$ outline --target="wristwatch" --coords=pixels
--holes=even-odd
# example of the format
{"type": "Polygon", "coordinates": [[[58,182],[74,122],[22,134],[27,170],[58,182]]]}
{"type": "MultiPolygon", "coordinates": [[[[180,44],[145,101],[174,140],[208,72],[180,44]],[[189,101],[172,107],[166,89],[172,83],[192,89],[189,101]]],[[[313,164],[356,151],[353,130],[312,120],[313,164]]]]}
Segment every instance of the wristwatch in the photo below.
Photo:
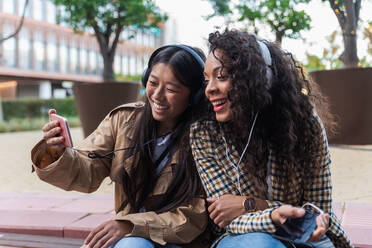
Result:
{"type": "Polygon", "coordinates": [[[243,205],[245,209],[246,212],[252,212],[256,211],[256,207],[257,207],[256,201],[254,197],[246,197],[246,198],[243,203],[243,205]]]}

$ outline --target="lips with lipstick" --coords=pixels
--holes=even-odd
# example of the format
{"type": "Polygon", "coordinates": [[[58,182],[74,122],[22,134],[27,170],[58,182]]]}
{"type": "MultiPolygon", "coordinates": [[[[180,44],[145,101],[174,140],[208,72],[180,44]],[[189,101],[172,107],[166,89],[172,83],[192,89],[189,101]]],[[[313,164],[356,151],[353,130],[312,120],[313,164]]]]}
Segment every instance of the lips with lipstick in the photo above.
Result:
{"type": "Polygon", "coordinates": [[[217,112],[222,111],[220,110],[224,109],[227,104],[227,102],[228,102],[226,98],[222,99],[220,99],[211,101],[211,102],[213,106],[214,111],[217,112]]]}

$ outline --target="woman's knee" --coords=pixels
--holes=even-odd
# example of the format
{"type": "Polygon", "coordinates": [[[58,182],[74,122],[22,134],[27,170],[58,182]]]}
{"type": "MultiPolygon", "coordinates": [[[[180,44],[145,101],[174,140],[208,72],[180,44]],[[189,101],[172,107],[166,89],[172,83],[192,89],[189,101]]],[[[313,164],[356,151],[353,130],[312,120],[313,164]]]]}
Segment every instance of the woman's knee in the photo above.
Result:
{"type": "Polygon", "coordinates": [[[154,248],[154,246],[152,242],[144,238],[138,237],[126,237],[119,240],[119,241],[112,246],[110,247],[113,248],[130,248],[134,247],[139,248],[154,248]]]}
{"type": "Polygon", "coordinates": [[[230,235],[225,237],[217,244],[217,248],[245,248],[249,247],[266,248],[285,248],[285,245],[281,242],[270,235],[270,234],[258,232],[253,232],[255,233],[250,233],[238,235],[230,235]]]}

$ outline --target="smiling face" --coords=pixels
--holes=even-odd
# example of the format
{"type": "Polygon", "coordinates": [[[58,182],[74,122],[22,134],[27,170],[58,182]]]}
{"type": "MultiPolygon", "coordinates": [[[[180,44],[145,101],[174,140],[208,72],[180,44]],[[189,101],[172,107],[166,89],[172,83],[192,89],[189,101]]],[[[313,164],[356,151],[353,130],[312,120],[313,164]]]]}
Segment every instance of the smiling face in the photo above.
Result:
{"type": "Polygon", "coordinates": [[[155,120],[159,121],[158,133],[170,132],[175,126],[180,115],[185,111],[189,104],[189,100],[190,90],[179,81],[175,76],[170,65],[163,63],[159,63],[153,66],[146,85],[146,94],[152,110],[152,115],[155,120]]]}
{"type": "Polygon", "coordinates": [[[205,64],[204,73],[206,86],[205,93],[206,96],[213,106],[213,110],[215,111],[217,121],[222,122],[228,121],[232,119],[232,114],[230,109],[231,103],[228,99],[228,92],[232,87],[232,85],[228,75],[226,69],[223,69],[221,62],[217,58],[222,58],[222,52],[219,50],[215,50],[214,55],[212,51],[208,56],[205,64]]]}

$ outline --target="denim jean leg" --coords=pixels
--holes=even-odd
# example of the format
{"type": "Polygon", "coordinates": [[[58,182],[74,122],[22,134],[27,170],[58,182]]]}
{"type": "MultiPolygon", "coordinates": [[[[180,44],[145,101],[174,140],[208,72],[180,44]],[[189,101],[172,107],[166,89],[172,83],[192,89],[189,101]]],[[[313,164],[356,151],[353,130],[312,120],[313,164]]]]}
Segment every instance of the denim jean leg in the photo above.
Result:
{"type": "Polygon", "coordinates": [[[163,247],[167,248],[181,248],[181,246],[174,244],[168,244],[163,247]]]}
{"type": "Polygon", "coordinates": [[[150,241],[144,238],[138,237],[126,237],[119,240],[119,241],[109,248],[134,248],[132,247],[141,248],[154,248],[154,244],[150,241]]]}
{"type": "Polygon", "coordinates": [[[164,245],[160,245],[155,243],[155,248],[181,248],[181,246],[174,244],[167,244],[163,246],[164,245]]]}
{"type": "Polygon", "coordinates": [[[319,240],[321,241],[314,242],[309,243],[315,248],[333,248],[335,247],[329,238],[325,235],[323,235],[323,237],[319,240]]]}
{"type": "Polygon", "coordinates": [[[251,247],[258,248],[285,248],[284,244],[267,233],[257,232],[253,232],[255,233],[249,233],[237,235],[229,235],[221,239],[218,243],[216,247],[219,248],[247,248],[251,247]]]}

